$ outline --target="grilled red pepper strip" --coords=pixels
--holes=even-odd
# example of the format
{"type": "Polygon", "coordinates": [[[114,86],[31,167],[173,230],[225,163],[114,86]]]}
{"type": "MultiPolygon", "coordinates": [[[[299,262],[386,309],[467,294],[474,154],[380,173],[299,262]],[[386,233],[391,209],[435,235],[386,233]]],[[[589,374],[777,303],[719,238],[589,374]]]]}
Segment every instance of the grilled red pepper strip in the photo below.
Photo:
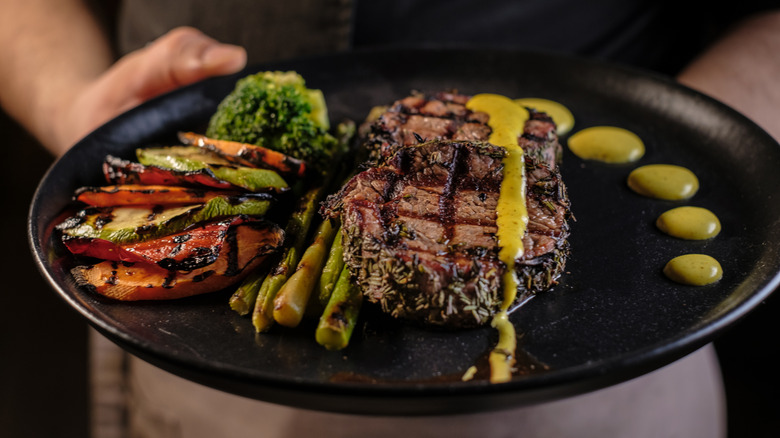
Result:
{"type": "Polygon", "coordinates": [[[204,203],[217,196],[247,196],[244,192],[217,190],[210,190],[177,186],[125,184],[99,187],[82,187],[76,191],[75,200],[97,207],[105,207],[125,205],[157,205],[190,204],[204,203]]]}
{"type": "Polygon", "coordinates": [[[167,236],[137,243],[120,245],[108,240],[101,239],[76,237],[63,239],[64,244],[72,253],[112,261],[152,263],[165,269],[184,270],[190,270],[213,263],[219,255],[229,229],[247,221],[245,217],[238,216],[227,220],[209,223],[167,236]]]}
{"type": "Polygon", "coordinates": [[[306,163],[302,160],[291,157],[280,152],[256,145],[231,141],[215,139],[191,132],[181,132],[177,135],[183,143],[204,148],[241,165],[272,169],[284,175],[289,175],[300,177],[304,176],[306,172],[306,163]]]}

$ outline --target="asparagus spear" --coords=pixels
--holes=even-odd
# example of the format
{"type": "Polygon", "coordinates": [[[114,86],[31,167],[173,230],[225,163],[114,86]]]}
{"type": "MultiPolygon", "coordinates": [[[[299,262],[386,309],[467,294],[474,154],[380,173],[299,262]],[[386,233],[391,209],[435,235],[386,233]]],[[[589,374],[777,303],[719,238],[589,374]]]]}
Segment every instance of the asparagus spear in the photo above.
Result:
{"type": "Polygon", "coordinates": [[[362,302],[362,297],[359,287],[353,283],[346,265],[343,267],[327,305],[320,319],[316,332],[316,339],[319,344],[330,350],[339,350],[346,347],[356,324],[362,302]]]}
{"type": "Polygon", "coordinates": [[[265,269],[257,269],[247,277],[229,299],[230,308],[243,316],[248,314],[253,310],[260,287],[266,275],[265,269]]]}
{"type": "Polygon", "coordinates": [[[307,190],[299,202],[299,206],[289,219],[285,232],[287,237],[281,257],[263,282],[258,293],[252,317],[253,324],[257,332],[267,331],[273,325],[273,304],[277,293],[293,272],[297,264],[306,241],[306,237],[318,204],[324,193],[324,185],[307,190]]]}
{"type": "Polygon", "coordinates": [[[322,272],[319,279],[318,290],[319,288],[319,300],[323,307],[327,304],[344,265],[341,232],[340,225],[335,236],[322,272]]]}
{"type": "Polygon", "coordinates": [[[296,270],[285,283],[277,294],[274,303],[273,317],[276,322],[284,326],[293,327],[298,325],[303,317],[307,303],[317,282],[335,235],[336,229],[330,220],[324,220],[320,225],[312,242],[303,254],[296,270]]]}
{"type": "MultiPolygon", "coordinates": [[[[348,145],[355,133],[355,124],[351,121],[338,124],[337,131],[338,145],[334,154],[334,163],[337,163],[335,171],[323,171],[321,184],[316,188],[310,190],[302,197],[298,210],[291,216],[286,234],[292,243],[286,246],[283,254],[278,264],[265,279],[258,293],[252,319],[257,332],[267,331],[274,322],[274,301],[279,291],[293,273],[293,269],[298,265],[309,228],[319,202],[329,190],[335,174],[340,174],[346,170],[346,163],[339,161],[348,151],[348,145]]],[[[300,307],[305,308],[305,303],[300,307]]]]}

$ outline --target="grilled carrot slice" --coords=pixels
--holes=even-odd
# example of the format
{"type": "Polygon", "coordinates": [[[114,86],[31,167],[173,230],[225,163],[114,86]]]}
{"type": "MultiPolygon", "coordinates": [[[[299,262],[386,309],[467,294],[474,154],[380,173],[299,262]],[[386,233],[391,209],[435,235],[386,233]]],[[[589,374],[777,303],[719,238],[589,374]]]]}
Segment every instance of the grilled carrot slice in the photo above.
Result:
{"type": "Polygon", "coordinates": [[[224,247],[217,258],[212,264],[188,271],[169,270],[151,263],[127,263],[112,261],[104,261],[92,266],[81,266],[73,269],[72,273],[78,284],[104,296],[124,301],[176,299],[220,290],[237,283],[252,271],[260,266],[266,256],[276,250],[281,244],[284,234],[279,227],[246,223],[235,227],[233,233],[226,236],[224,247]]]}
{"type": "Polygon", "coordinates": [[[246,196],[246,192],[197,189],[178,186],[154,185],[124,184],[99,187],[82,187],[75,192],[75,200],[97,207],[107,207],[125,205],[161,205],[206,203],[211,199],[218,196],[246,196]]]}
{"type": "Polygon", "coordinates": [[[177,135],[183,143],[204,148],[239,164],[276,170],[282,174],[300,177],[304,176],[306,172],[306,165],[304,161],[289,156],[277,151],[251,144],[215,139],[191,132],[181,132],[177,135]]]}

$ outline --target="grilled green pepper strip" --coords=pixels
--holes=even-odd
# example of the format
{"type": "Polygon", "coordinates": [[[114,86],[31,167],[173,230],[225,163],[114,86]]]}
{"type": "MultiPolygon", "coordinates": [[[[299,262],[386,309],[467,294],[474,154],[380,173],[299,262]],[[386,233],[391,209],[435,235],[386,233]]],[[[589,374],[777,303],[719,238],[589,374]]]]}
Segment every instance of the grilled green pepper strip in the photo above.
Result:
{"type": "Polygon", "coordinates": [[[317,283],[337,229],[330,220],[324,220],[320,225],[311,243],[303,254],[297,266],[296,270],[285,283],[275,297],[273,315],[276,322],[282,325],[290,327],[296,327],[302,319],[308,302],[317,283]]]}
{"type": "Polygon", "coordinates": [[[317,343],[330,350],[341,350],[348,345],[351,335],[356,325],[361,305],[363,300],[359,287],[353,283],[346,265],[342,270],[326,307],[321,317],[315,334],[317,343]]]}
{"type": "Polygon", "coordinates": [[[318,298],[322,306],[326,306],[328,302],[344,265],[341,232],[341,227],[339,226],[334,238],[326,261],[319,279],[318,286],[319,294],[318,298]]]}
{"type": "Polygon", "coordinates": [[[278,292],[294,271],[300,259],[310,226],[320,200],[324,194],[324,185],[308,190],[303,196],[296,211],[292,213],[285,230],[286,242],[280,259],[263,282],[257,296],[252,317],[253,325],[258,333],[266,331],[274,324],[273,313],[274,300],[278,292]]]}
{"type": "Polygon", "coordinates": [[[136,149],[136,155],[140,163],[147,166],[153,166],[180,171],[208,171],[216,178],[253,192],[262,192],[266,191],[283,192],[289,189],[288,183],[278,174],[274,171],[237,165],[196,146],[172,146],[168,147],[136,149]]]}

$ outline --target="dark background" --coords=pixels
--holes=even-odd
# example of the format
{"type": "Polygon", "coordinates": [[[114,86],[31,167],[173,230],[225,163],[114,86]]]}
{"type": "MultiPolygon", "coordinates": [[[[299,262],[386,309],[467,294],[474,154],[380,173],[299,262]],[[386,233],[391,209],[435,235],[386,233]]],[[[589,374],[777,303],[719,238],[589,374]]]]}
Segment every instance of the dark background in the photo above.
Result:
{"type": "MultiPolygon", "coordinates": [[[[88,437],[89,421],[87,322],[51,291],[34,265],[27,241],[26,228],[28,210],[36,185],[54,159],[40,145],[4,114],[0,114],[0,136],[3,140],[2,152],[2,198],[5,203],[0,219],[6,235],[2,267],[2,288],[0,309],[0,437],[88,437]]],[[[716,341],[726,386],[730,437],[774,437],[780,428],[780,379],[777,371],[780,347],[775,336],[778,331],[775,322],[780,313],[779,297],[775,295],[716,341]]]]}

